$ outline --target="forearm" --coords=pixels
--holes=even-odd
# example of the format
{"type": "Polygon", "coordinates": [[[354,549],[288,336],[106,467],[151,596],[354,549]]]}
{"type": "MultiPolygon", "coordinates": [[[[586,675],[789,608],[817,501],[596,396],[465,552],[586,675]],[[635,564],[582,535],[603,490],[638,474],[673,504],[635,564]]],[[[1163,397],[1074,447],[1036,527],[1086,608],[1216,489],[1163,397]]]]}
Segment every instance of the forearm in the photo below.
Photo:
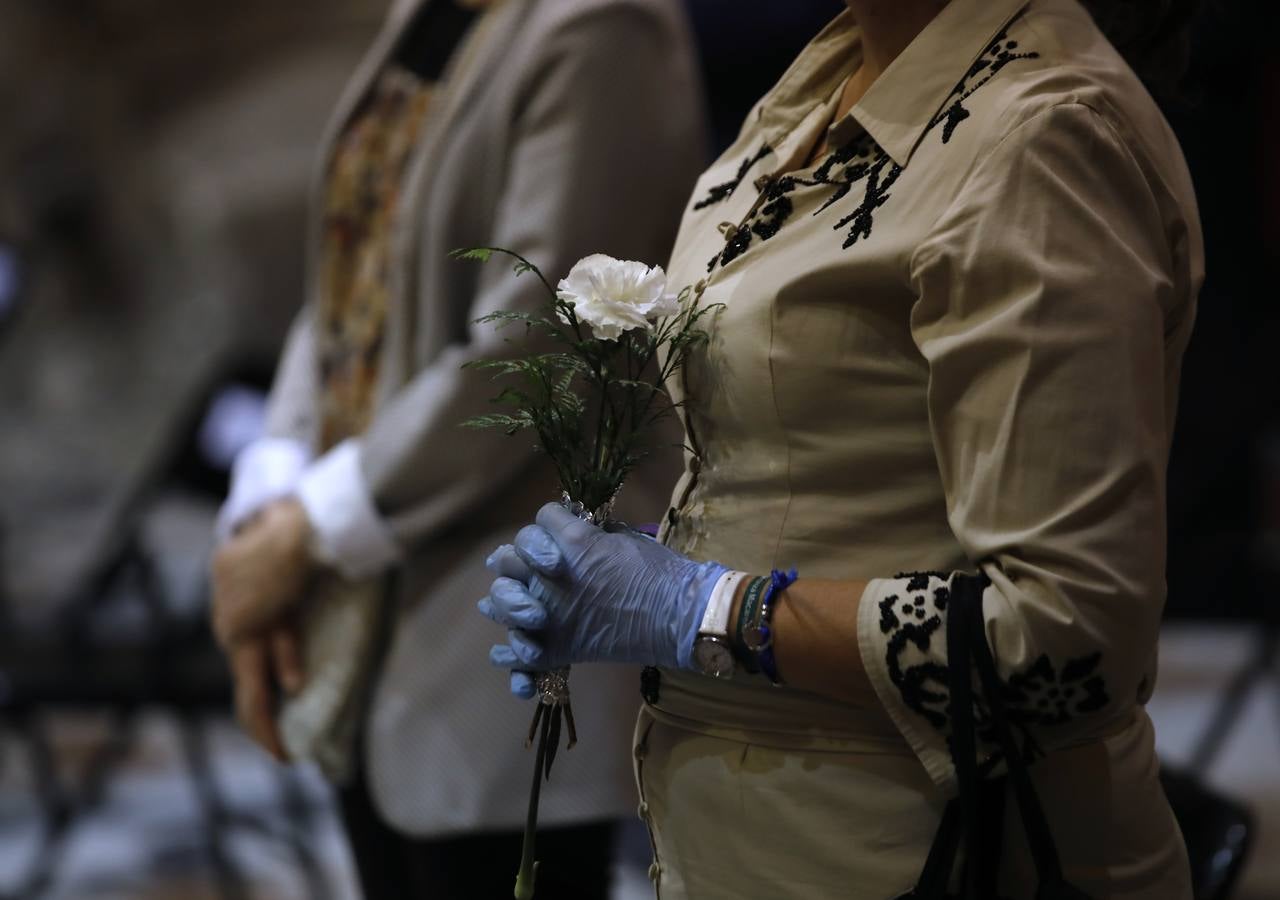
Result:
{"type": "MultiPolygon", "coordinates": [[[[879,703],[862,662],[857,639],[858,606],[866,586],[863,582],[800,578],[775,598],[772,619],[773,648],[778,674],[787,685],[860,705],[879,703]]],[[[744,579],[737,590],[729,621],[732,629],[737,629],[742,604],[750,579],[744,579]]]]}

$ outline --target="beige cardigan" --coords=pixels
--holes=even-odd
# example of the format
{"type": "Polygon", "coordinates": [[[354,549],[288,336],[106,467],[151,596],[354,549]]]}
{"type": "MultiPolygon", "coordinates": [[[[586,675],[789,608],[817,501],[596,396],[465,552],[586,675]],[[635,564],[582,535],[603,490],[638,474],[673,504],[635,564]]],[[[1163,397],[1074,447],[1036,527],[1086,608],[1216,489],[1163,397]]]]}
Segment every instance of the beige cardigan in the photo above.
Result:
{"type": "MultiPolygon", "coordinates": [[[[365,753],[371,792],[388,822],[419,836],[520,825],[530,764],[519,748],[531,709],[507,696],[504,677],[487,666],[487,649],[500,635],[472,608],[489,584],[482,560],[557,492],[556,478],[531,454],[531,439],[462,431],[458,423],[489,409],[495,389],[484,374],[461,369],[470,360],[518,352],[507,334],[473,321],[492,310],[531,308],[541,288],[532,277],[515,278],[508,265],[461,263],[448,257],[453,248],[490,244],[518,250],[556,279],[588,252],[665,263],[684,199],[705,159],[701,99],[687,24],[676,0],[500,0],[484,15],[453,59],[407,172],[403,226],[393,253],[392,295],[374,419],[367,432],[312,464],[358,467],[357,491],[338,513],[361,520],[367,537],[338,550],[365,577],[398,567],[397,612],[389,648],[365,723],[365,753]]],[[[543,795],[543,821],[552,823],[620,816],[635,808],[625,749],[638,695],[631,669],[603,668],[574,680],[582,747],[564,760],[543,795]]],[[[291,332],[270,402],[268,434],[311,448],[316,441],[318,388],[309,304],[291,332]]],[[[329,128],[317,175],[317,192],[335,136],[388,58],[423,0],[395,4],[386,26],[347,89],[329,128]]],[[[672,469],[657,464],[623,491],[623,515],[654,520],[674,478],[672,469]]],[[[312,216],[308,291],[314,291],[320,217],[312,216]]]]}

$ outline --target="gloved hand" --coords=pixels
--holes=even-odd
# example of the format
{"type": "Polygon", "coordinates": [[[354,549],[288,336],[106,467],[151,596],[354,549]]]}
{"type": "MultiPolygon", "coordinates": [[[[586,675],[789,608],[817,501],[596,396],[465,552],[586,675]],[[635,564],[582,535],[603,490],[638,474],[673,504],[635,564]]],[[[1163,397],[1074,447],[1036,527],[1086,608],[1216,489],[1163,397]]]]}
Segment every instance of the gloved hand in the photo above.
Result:
{"type": "MultiPolygon", "coordinates": [[[[514,545],[503,545],[490,556],[487,565],[498,577],[478,607],[484,615],[509,628],[508,643],[495,646],[489,656],[495,666],[516,670],[546,670],[580,662],[607,661],[690,668],[693,644],[714,585],[727,568],[713,562],[696,563],[631,530],[607,531],[581,520],[554,502],[538,511],[536,523],[520,530],[514,545]]],[[[512,692],[525,698],[533,695],[532,678],[524,671],[512,671],[512,692]]]]}

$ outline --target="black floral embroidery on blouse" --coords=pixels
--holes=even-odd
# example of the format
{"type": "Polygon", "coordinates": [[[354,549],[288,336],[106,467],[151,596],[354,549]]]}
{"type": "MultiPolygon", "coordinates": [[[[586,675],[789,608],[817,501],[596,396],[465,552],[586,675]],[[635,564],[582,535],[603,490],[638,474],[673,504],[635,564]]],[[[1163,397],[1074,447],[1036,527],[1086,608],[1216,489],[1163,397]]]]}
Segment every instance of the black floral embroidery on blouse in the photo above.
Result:
{"type": "Polygon", "coordinates": [[[762,145],[754,156],[746,158],[742,163],[735,177],[729,181],[711,187],[706,197],[696,202],[693,206],[693,210],[700,210],[716,204],[728,198],[740,185],[752,167],[765,158],[773,150],[767,145],[762,145]]]}
{"type": "Polygon", "coordinates": [[[766,241],[775,236],[794,212],[794,203],[790,195],[800,187],[831,187],[830,195],[814,214],[818,215],[846,196],[861,182],[865,182],[864,196],[860,206],[833,226],[836,230],[849,226],[850,230],[844,244],[845,248],[870,235],[873,222],[872,213],[888,199],[888,191],[902,171],[879,147],[865,131],[828,154],[817,168],[807,176],[797,173],[770,180],[763,188],[754,212],[727,237],[725,248],[709,262],[708,272],[718,265],[726,265],[746,252],[755,240],[766,241]]]}
{"type": "MultiPolygon", "coordinates": [[[[726,234],[725,248],[708,262],[708,272],[732,262],[747,251],[757,239],[764,242],[776,235],[795,210],[790,194],[802,187],[828,186],[831,192],[814,215],[819,215],[847,197],[857,187],[862,186],[862,197],[857,207],[834,223],[833,230],[846,230],[842,248],[847,249],[872,235],[875,212],[886,204],[903,170],[868,134],[864,132],[828,154],[811,175],[793,174],[768,181],[747,220],[726,234]]],[[[1010,39],[1006,28],[991,41],[947,97],[942,108],[925,128],[926,136],[941,124],[943,145],[949,143],[960,123],[971,116],[964,103],[1012,62],[1040,57],[1038,52],[1018,52],[1018,41],[1010,39]]],[[[706,197],[693,206],[698,210],[724,200],[739,186],[753,166],[772,151],[766,144],[755,156],[744,159],[734,180],[712,187],[706,197]]]]}
{"type": "Polygon", "coordinates": [[[886,649],[886,661],[890,680],[898,689],[905,705],[923,717],[936,729],[945,731],[948,723],[947,708],[949,697],[947,666],[939,662],[927,661],[904,665],[904,660],[912,646],[922,655],[929,655],[936,634],[945,642],[944,615],[950,591],[944,583],[941,587],[942,604],[938,604],[939,594],[935,593],[932,609],[925,592],[928,586],[929,576],[922,574],[911,578],[905,595],[886,595],[879,603],[881,632],[889,638],[886,649]]]}
{"type": "Polygon", "coordinates": [[[1039,58],[1039,52],[1016,52],[1019,46],[1018,41],[1009,39],[1007,29],[998,34],[975,61],[945,101],[943,109],[931,120],[925,131],[928,135],[938,124],[943,124],[942,143],[947,145],[959,124],[971,115],[964,105],[966,100],[995,77],[1001,70],[1014,61],[1039,58]]]}
{"type": "MultiPolygon", "coordinates": [[[[947,666],[941,662],[945,649],[945,618],[950,598],[949,575],[935,572],[901,573],[895,578],[907,580],[903,593],[885,596],[879,603],[880,629],[887,636],[886,661],[890,680],[897,688],[905,705],[950,738],[950,690],[947,666]]],[[[1111,700],[1104,679],[1099,671],[1103,655],[1095,652],[1056,664],[1046,653],[1004,680],[1002,698],[1009,720],[1021,742],[1022,754],[1029,760],[1042,756],[1032,732],[1067,724],[1106,707],[1111,700]]],[[[975,681],[974,712],[976,735],[988,754],[979,771],[985,775],[993,773],[1003,761],[994,749],[997,742],[987,702],[975,681]]]]}
{"type": "Polygon", "coordinates": [[[887,158],[869,134],[864,132],[829,153],[814,172],[812,180],[814,184],[827,184],[835,187],[828,199],[814,214],[816,216],[845,197],[857,182],[866,177],[881,160],[887,158]]]}
{"type": "Polygon", "coordinates": [[[866,185],[863,200],[854,211],[837,222],[833,229],[838,230],[849,225],[849,231],[842,245],[843,249],[848,249],[860,239],[871,237],[873,222],[872,214],[889,199],[889,191],[903,171],[903,167],[895,163],[882,151],[866,175],[866,185]]]}
{"type": "Polygon", "coordinates": [[[939,571],[910,572],[902,572],[893,576],[894,580],[908,579],[907,590],[915,591],[924,590],[929,586],[931,578],[945,581],[950,578],[950,574],[939,571]]]}
{"type": "Polygon", "coordinates": [[[778,179],[772,179],[763,189],[753,214],[728,237],[725,247],[710,263],[709,270],[714,268],[716,264],[726,265],[744,253],[750,246],[755,238],[766,241],[776,235],[794,211],[794,204],[789,195],[803,182],[795,176],[785,176],[778,179]]]}

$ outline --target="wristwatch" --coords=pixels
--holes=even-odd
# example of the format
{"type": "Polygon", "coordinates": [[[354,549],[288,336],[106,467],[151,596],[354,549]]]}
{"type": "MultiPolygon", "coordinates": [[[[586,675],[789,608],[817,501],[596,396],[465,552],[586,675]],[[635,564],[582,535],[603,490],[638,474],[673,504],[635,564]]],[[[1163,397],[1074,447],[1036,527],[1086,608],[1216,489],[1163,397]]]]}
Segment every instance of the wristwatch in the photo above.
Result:
{"type": "Polygon", "coordinates": [[[718,678],[732,678],[736,667],[736,661],[731,648],[729,636],[729,620],[737,587],[745,576],[742,572],[730,571],[722,575],[714,586],[693,647],[692,660],[697,670],[705,675],[718,678]]]}

